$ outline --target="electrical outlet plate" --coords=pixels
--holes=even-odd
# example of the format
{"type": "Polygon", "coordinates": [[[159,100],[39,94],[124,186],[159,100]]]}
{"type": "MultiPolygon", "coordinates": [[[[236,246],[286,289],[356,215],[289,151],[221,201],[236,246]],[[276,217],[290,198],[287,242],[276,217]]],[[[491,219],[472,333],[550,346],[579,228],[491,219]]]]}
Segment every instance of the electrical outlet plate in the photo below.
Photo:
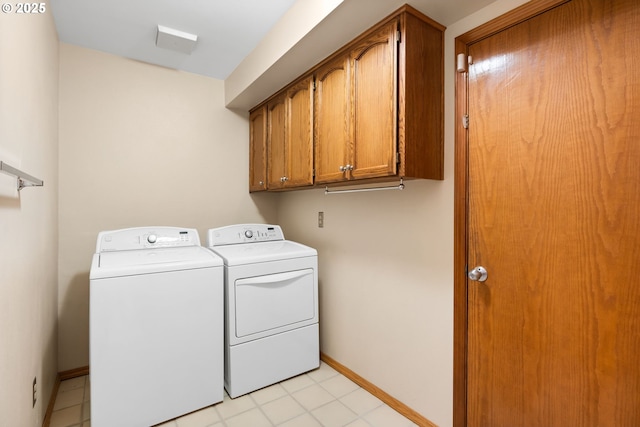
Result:
{"type": "Polygon", "coordinates": [[[318,226],[319,228],[323,228],[324,226],[324,212],[318,212],[318,226]]]}

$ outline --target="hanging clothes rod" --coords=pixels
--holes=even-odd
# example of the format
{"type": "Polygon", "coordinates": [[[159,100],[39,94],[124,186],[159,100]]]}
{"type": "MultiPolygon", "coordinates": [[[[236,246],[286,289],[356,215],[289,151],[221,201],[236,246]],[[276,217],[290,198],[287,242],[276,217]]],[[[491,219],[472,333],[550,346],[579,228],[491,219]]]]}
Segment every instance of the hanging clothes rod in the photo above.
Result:
{"type": "Polygon", "coordinates": [[[399,185],[393,186],[375,187],[355,189],[335,190],[329,190],[328,186],[325,187],[325,195],[331,194],[344,193],[367,192],[373,191],[390,190],[403,190],[404,188],[403,180],[401,177],[399,185]]]}
{"type": "Polygon", "coordinates": [[[34,186],[43,186],[43,181],[25,173],[24,172],[9,165],[4,162],[0,161],[0,171],[5,173],[16,177],[17,181],[17,188],[19,192],[22,188],[34,186]]]}

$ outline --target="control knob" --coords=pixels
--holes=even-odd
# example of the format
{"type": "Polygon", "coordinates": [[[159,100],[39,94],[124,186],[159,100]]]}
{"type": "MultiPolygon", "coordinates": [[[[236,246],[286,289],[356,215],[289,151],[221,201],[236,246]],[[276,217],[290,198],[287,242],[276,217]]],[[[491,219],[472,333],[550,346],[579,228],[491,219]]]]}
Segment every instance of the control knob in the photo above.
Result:
{"type": "Polygon", "coordinates": [[[244,232],[246,238],[252,238],[253,236],[253,231],[251,230],[246,230],[245,233],[244,232]]]}
{"type": "Polygon", "coordinates": [[[154,244],[157,240],[157,235],[155,234],[151,234],[147,237],[147,241],[151,244],[154,244]]]}

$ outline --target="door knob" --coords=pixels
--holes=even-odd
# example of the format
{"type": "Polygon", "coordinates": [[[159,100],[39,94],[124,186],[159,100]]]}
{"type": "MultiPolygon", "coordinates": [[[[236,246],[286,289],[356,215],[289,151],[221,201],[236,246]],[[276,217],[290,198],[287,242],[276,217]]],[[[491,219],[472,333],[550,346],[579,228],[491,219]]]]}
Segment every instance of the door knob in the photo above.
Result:
{"type": "Polygon", "coordinates": [[[474,281],[476,281],[483,282],[487,280],[488,275],[487,271],[484,267],[480,266],[477,266],[472,270],[468,272],[468,278],[474,281]]]}

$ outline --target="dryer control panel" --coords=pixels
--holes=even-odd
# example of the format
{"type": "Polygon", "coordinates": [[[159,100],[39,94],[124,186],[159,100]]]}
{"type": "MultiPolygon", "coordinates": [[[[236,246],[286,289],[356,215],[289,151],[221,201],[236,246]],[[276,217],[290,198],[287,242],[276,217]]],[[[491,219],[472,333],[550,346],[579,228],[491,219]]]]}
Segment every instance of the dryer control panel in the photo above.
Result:
{"type": "Polygon", "coordinates": [[[207,234],[207,247],[248,243],[285,240],[281,227],[276,225],[262,224],[239,224],[209,230],[207,234]]]}
{"type": "Polygon", "coordinates": [[[172,227],[139,227],[133,228],[99,232],[96,247],[96,253],[114,251],[170,247],[199,246],[200,242],[199,236],[197,230],[193,229],[172,227]]]}

